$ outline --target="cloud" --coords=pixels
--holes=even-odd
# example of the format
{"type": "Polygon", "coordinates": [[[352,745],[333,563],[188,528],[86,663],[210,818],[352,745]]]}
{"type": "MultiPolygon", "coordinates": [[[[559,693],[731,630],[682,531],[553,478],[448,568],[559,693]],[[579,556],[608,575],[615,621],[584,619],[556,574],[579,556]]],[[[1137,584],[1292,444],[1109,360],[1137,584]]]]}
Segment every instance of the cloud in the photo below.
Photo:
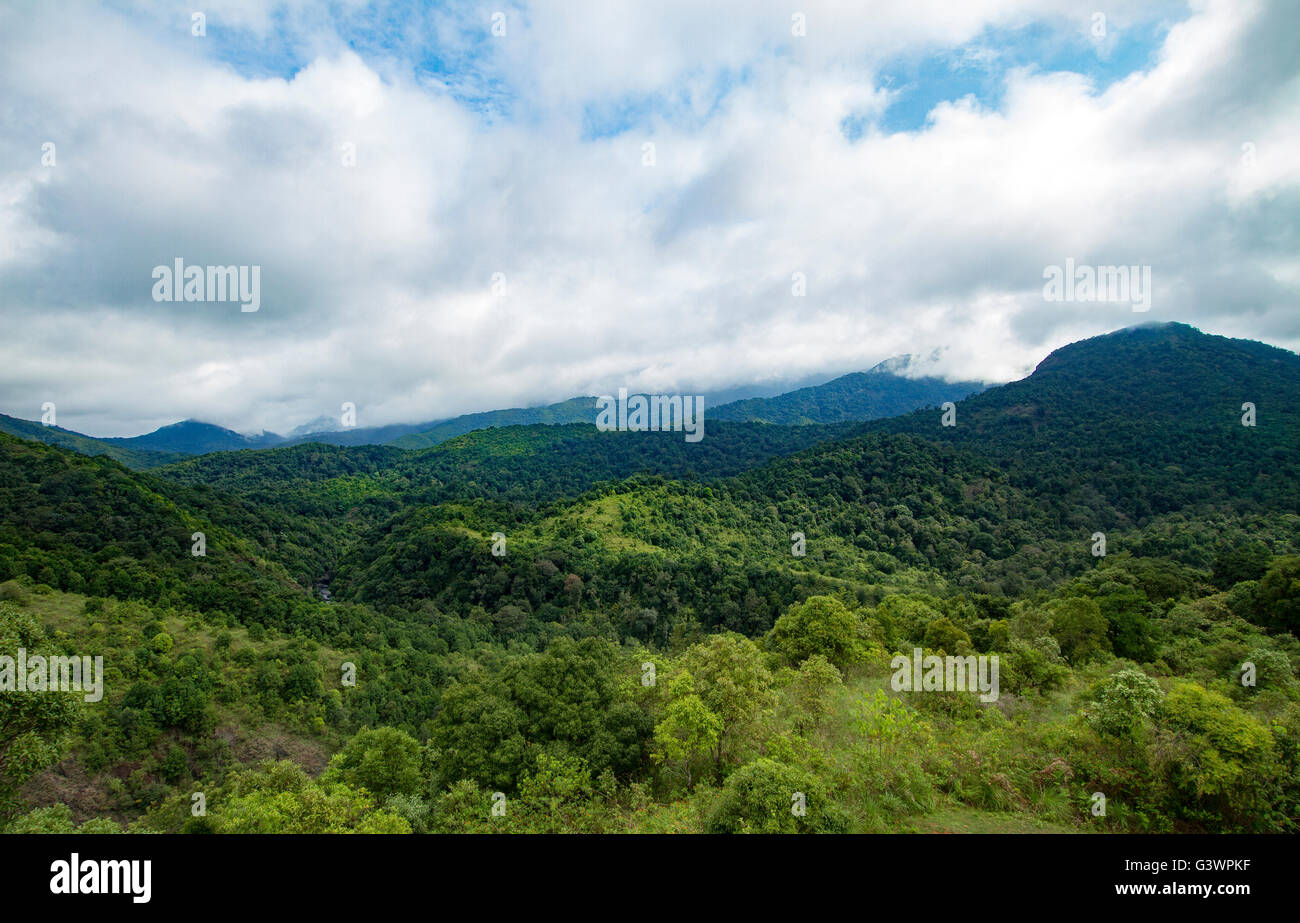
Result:
{"type": "Polygon", "coordinates": [[[788,3],[504,4],[506,35],[492,36],[490,10],[470,3],[432,10],[400,5],[206,4],[207,36],[197,37],[169,4],[88,7],[73,21],[42,4],[0,12],[0,87],[6,99],[0,153],[0,411],[31,418],[54,399],[62,424],[96,434],[130,434],[185,417],[282,432],[352,400],[363,427],[632,388],[705,390],[867,368],[891,354],[942,351],[938,368],[952,377],[1006,380],[1026,374],[1050,348],[1138,321],[1183,320],[1216,332],[1299,347],[1300,64],[1292,44],[1300,16],[1285,2],[1147,3],[1108,19],[1110,45],[1089,50],[1089,21],[1062,0],[893,3],[866,17],[855,4],[805,4],[807,36],[792,36],[788,3]],[[998,94],[941,99],[915,131],[889,131],[887,70],[902,56],[938,54],[997,71],[998,94]],[[180,257],[190,264],[261,266],[262,309],[246,314],[234,303],[153,302],[151,269],[180,257]],[[1045,302],[1042,270],[1065,262],[1151,266],[1155,290],[1150,314],[1122,304],[1045,302]],[[1060,65],[1063,45],[1082,62],[1111,53],[1121,30],[1157,38],[1133,73],[1060,65]],[[1002,54],[1001,38],[1050,34],[1052,55],[1002,54]],[[56,165],[41,165],[44,143],[56,144],[56,165]],[[791,293],[796,272],[806,280],[806,296],[791,293]]]}

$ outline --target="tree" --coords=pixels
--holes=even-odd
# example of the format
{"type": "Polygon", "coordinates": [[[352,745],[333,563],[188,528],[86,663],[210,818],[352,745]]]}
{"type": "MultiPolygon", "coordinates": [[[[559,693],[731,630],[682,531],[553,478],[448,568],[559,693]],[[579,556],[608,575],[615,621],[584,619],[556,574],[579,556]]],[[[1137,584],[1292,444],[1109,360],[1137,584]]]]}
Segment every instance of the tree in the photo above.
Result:
{"type": "Polygon", "coordinates": [[[624,707],[615,679],[617,648],[601,638],[574,639],[562,637],[556,638],[544,652],[513,659],[503,672],[512,700],[525,716],[523,728],[528,741],[557,741],[574,754],[586,760],[595,774],[606,768],[625,772],[639,763],[642,755],[639,735],[645,725],[624,707]]]}
{"type": "Polygon", "coordinates": [[[422,748],[414,738],[399,729],[382,727],[361,730],[346,743],[342,750],[333,757],[324,777],[325,781],[340,781],[365,789],[382,801],[392,795],[409,795],[417,793],[423,788],[426,776],[424,771],[422,748]]]}
{"type": "Polygon", "coordinates": [[[1155,714],[1164,695],[1159,686],[1142,671],[1134,669],[1126,669],[1113,674],[1097,686],[1093,695],[1093,704],[1084,708],[1082,714],[1086,721],[1100,733],[1107,736],[1129,738],[1155,714]]]}
{"type": "Polygon", "coordinates": [[[775,703],[771,674],[764,663],[762,652],[753,641],[733,632],[714,636],[689,648],[683,656],[683,666],[693,676],[694,688],[704,705],[722,721],[722,728],[714,751],[715,766],[720,767],[727,755],[727,747],[736,740],[745,724],[759,712],[775,703]]]}
{"type": "Polygon", "coordinates": [[[870,694],[864,694],[858,702],[855,711],[855,724],[859,733],[872,744],[877,755],[893,756],[900,743],[920,744],[928,740],[931,730],[930,725],[919,718],[916,712],[899,699],[888,695],[882,689],[870,694]]]}
{"type": "Polygon", "coordinates": [[[710,710],[693,690],[694,682],[690,672],[682,671],[673,680],[663,718],[655,727],[653,759],[657,762],[679,763],[688,789],[693,786],[692,761],[698,756],[714,752],[719,742],[723,729],[722,719],[710,710]]]}
{"type": "Polygon", "coordinates": [[[606,819],[586,762],[576,757],[555,757],[544,753],[539,755],[536,768],[525,774],[520,782],[517,796],[507,808],[508,825],[515,833],[591,833],[604,831],[606,819]]]}
{"type": "Polygon", "coordinates": [[[1268,547],[1262,542],[1256,540],[1231,547],[1220,549],[1211,566],[1211,582],[1217,589],[1226,590],[1239,582],[1259,580],[1265,573],[1271,558],[1268,547]]]}
{"type": "Polygon", "coordinates": [[[405,819],[391,811],[377,808],[370,794],[341,782],[316,782],[290,761],[278,761],[236,774],[229,791],[220,798],[211,814],[216,831],[222,833],[320,834],[325,833],[411,833],[411,828],[405,819]]]}
{"type": "MultiPolygon", "coordinates": [[[[82,692],[20,691],[15,690],[0,692],[0,820],[12,817],[20,807],[19,790],[32,775],[57,761],[70,731],[75,725],[82,709],[82,692]]],[[[60,653],[44,642],[40,626],[32,616],[7,603],[0,603],[0,654],[15,658],[19,647],[26,649],[29,660],[33,655],[51,656],[60,653]]]]}
{"type": "Polygon", "coordinates": [[[576,611],[581,600],[584,588],[584,583],[581,577],[576,574],[568,574],[564,580],[563,589],[565,596],[569,598],[571,604],[576,611]]]}
{"type": "Polygon", "coordinates": [[[876,609],[874,616],[884,629],[886,645],[889,649],[896,649],[901,645],[921,640],[929,623],[940,617],[941,613],[929,603],[929,597],[894,594],[885,597],[876,609]]]}
{"type": "Polygon", "coordinates": [[[828,596],[813,596],[802,603],[794,605],[775,622],[770,635],[772,645],[796,666],[812,655],[820,655],[838,667],[842,668],[862,658],[863,646],[857,636],[857,618],[838,599],[828,596]]]}
{"type": "Polygon", "coordinates": [[[1254,717],[1236,706],[1224,695],[1189,681],[1177,681],[1170,690],[1161,711],[1161,724],[1167,738],[1160,750],[1173,784],[1190,797],[1212,808],[1230,824],[1253,829],[1262,826],[1267,802],[1266,789],[1276,772],[1273,738],[1268,728],[1254,717]]]}
{"type": "Polygon", "coordinates": [[[440,781],[445,785],[464,779],[471,779],[494,788],[512,788],[526,763],[528,748],[522,729],[526,717],[511,700],[503,685],[488,678],[453,683],[442,696],[442,707],[433,723],[430,740],[438,752],[437,768],[440,781]]]}
{"type": "Polygon", "coordinates": [[[75,822],[72,810],[66,805],[60,803],[43,808],[36,809],[13,820],[3,831],[7,834],[114,834],[123,832],[121,827],[109,818],[91,818],[79,826],[75,822]]]}
{"type": "Polygon", "coordinates": [[[1155,655],[1155,648],[1151,638],[1151,624],[1147,614],[1149,603],[1145,593],[1133,587],[1114,585],[1109,591],[1095,598],[1109,625],[1108,636],[1116,656],[1141,662],[1151,661],[1155,655]]]}
{"type": "Polygon", "coordinates": [[[842,833],[848,830],[847,814],[831,801],[817,779],[805,771],[763,757],[733,772],[724,785],[722,796],[706,824],[706,831],[712,834],[733,833],[842,833]]]}
{"type": "Polygon", "coordinates": [[[970,636],[958,627],[948,617],[941,617],[931,622],[926,628],[922,643],[925,648],[951,655],[966,655],[974,652],[970,636]]]}
{"type": "Polygon", "coordinates": [[[1043,608],[1051,621],[1053,636],[1057,638],[1063,654],[1071,664],[1081,664],[1097,654],[1111,650],[1108,635],[1109,625],[1095,600],[1081,597],[1070,597],[1051,601],[1043,608]]]}
{"type": "Polygon", "coordinates": [[[793,713],[792,725],[797,732],[806,733],[817,727],[830,713],[836,695],[843,687],[842,676],[837,668],[820,654],[814,654],[803,662],[785,690],[786,701],[793,713]]]}
{"type": "Polygon", "coordinates": [[[1055,639],[1049,636],[1031,642],[1017,639],[1010,642],[1009,650],[1002,663],[1001,686],[1013,694],[1021,694],[1030,690],[1048,691],[1061,687],[1070,671],[1061,661],[1055,639]]]}
{"type": "Polygon", "coordinates": [[[494,628],[501,637],[512,637],[522,631],[527,626],[528,614],[520,606],[509,604],[498,609],[492,618],[494,628]]]}
{"type": "Polygon", "coordinates": [[[1260,580],[1255,599],[1254,614],[1258,623],[1274,630],[1287,631],[1295,635],[1300,635],[1300,555],[1275,558],[1260,580]]]}

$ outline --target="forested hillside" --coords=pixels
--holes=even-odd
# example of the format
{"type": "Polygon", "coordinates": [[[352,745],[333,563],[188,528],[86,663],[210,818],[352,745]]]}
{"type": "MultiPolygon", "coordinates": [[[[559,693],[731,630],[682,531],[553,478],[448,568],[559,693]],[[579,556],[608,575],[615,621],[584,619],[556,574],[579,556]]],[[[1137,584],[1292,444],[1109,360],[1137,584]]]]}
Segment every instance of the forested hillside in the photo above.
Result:
{"type": "Polygon", "coordinates": [[[1105,831],[1298,831],[1300,789],[1300,358],[1281,350],[1172,325],[1123,331],[1057,350],[1029,378],[960,400],[947,426],[938,407],[868,424],[798,425],[709,421],[698,445],[671,433],[600,433],[591,425],[498,427],[457,436],[430,448],[302,446],[206,455],[141,472],[53,447],[0,436],[0,647],[104,656],[105,698],[7,692],[0,709],[24,709],[39,694],[59,701],[18,733],[0,730],[0,819],[11,831],[120,829],[199,832],[884,831],[970,829],[1105,831]],[[1001,690],[992,702],[966,692],[899,691],[892,658],[924,654],[999,657],[1001,690]],[[207,814],[190,812],[194,792],[205,793],[207,814]],[[205,555],[193,555],[193,533],[205,534],[205,555]]]}
{"type": "Polygon", "coordinates": [[[84,455],[105,455],[133,468],[143,468],[175,460],[177,456],[171,452],[147,450],[121,446],[107,440],[99,440],[56,426],[49,426],[0,414],[0,432],[22,439],[37,441],[70,449],[84,455]]]}
{"type": "Polygon", "coordinates": [[[792,424],[828,423],[891,417],[929,406],[937,407],[948,401],[958,401],[985,388],[979,382],[950,382],[934,377],[907,378],[878,368],[866,372],[853,373],[817,386],[799,389],[773,398],[755,398],[728,403],[712,410],[714,419],[792,424]]]}

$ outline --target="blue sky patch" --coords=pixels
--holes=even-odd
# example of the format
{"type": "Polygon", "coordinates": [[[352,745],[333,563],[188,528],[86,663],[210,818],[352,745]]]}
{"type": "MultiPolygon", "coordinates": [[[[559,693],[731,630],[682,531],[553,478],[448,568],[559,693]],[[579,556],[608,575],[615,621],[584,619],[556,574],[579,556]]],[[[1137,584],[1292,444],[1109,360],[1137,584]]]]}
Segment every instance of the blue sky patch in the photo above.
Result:
{"type": "MultiPolygon", "coordinates": [[[[1126,26],[1121,30],[1111,25],[1112,34],[1106,42],[1095,43],[1087,33],[1073,30],[1068,33],[1041,22],[1013,30],[989,29],[979,39],[954,49],[897,59],[880,70],[878,77],[881,87],[898,94],[878,121],[879,129],[888,133],[921,130],[926,124],[928,116],[938,103],[972,97],[982,107],[995,110],[1002,105],[1007,73],[1014,69],[1029,66],[1043,72],[1072,72],[1090,78],[1098,93],[1132,73],[1152,67],[1170,22],[1160,20],[1126,26]]],[[[858,139],[871,122],[866,116],[850,115],[841,126],[850,141],[858,139]]]]}

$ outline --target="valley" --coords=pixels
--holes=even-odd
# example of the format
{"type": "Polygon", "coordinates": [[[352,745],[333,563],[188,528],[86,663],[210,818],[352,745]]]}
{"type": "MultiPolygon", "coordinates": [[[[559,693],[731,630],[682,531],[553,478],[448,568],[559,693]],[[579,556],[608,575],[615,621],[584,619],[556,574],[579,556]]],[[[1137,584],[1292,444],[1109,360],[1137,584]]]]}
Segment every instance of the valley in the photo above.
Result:
{"type": "MultiPolygon", "coordinates": [[[[295,444],[169,457],[114,457],[91,444],[0,435],[0,650],[104,658],[103,701],[0,699],[13,718],[0,735],[0,820],[11,832],[95,830],[182,832],[889,832],[987,830],[1106,832],[1296,832],[1300,792],[1300,358],[1287,351],[1169,324],[1125,329],[1056,350],[1027,378],[956,399],[956,426],[942,426],[937,402],[894,416],[847,420],[819,397],[765,398],[799,423],[709,419],[697,444],[674,432],[601,432],[593,419],[481,427],[426,446],[295,444]],[[997,658],[996,690],[897,689],[890,664],[897,657],[997,658]],[[1245,400],[1259,406],[1255,427],[1241,425],[1245,400]],[[206,555],[191,554],[193,533],[205,534],[206,555]]],[[[841,406],[859,406],[852,376],[834,387],[841,406]]]]}

